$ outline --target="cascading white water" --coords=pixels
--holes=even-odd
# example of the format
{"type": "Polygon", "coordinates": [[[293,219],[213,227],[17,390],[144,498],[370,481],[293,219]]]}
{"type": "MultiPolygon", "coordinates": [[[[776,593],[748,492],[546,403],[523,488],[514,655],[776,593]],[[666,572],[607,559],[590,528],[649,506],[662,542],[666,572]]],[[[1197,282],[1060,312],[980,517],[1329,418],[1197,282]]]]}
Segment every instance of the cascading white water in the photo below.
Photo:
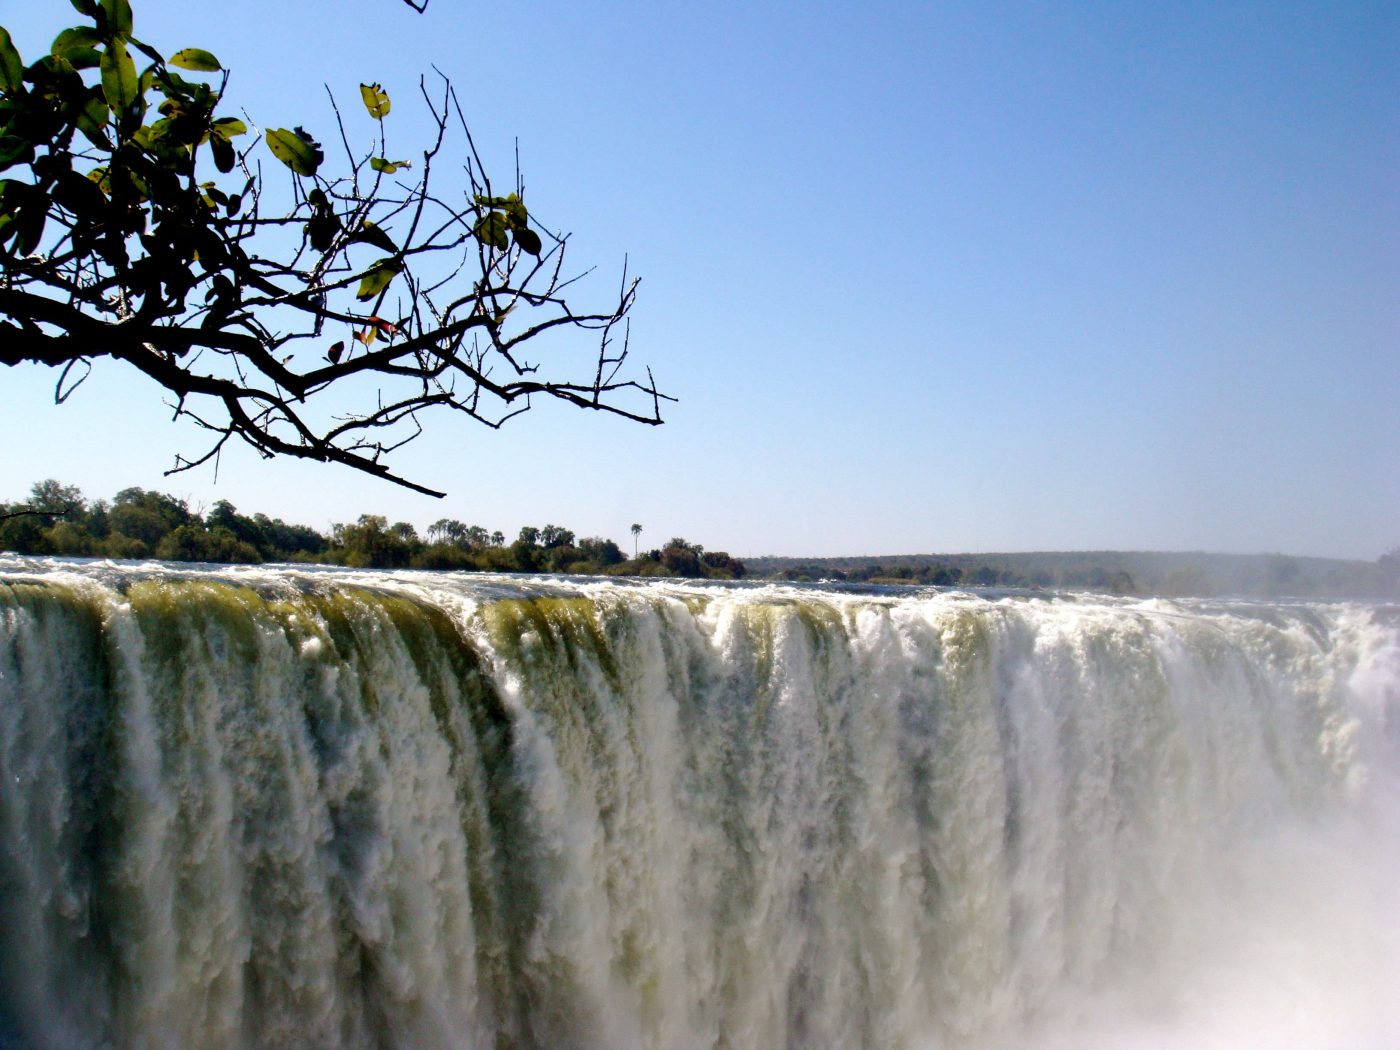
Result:
{"type": "Polygon", "coordinates": [[[1400,795],[1400,631],[1388,609],[923,593],[900,597],[831,591],[276,569],[201,571],[4,559],[0,574],[0,1046],[770,1049],[781,1048],[1400,1046],[1391,988],[1400,986],[1400,795]]]}

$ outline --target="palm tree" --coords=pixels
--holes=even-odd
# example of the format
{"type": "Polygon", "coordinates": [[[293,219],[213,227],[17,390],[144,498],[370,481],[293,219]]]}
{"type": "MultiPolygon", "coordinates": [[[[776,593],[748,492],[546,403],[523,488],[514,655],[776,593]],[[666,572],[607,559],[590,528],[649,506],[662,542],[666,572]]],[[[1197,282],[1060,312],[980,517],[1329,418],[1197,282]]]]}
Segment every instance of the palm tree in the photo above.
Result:
{"type": "Polygon", "coordinates": [[[631,531],[634,537],[634,561],[638,556],[637,552],[638,546],[638,538],[642,531],[642,525],[635,523],[631,525],[631,531]]]}

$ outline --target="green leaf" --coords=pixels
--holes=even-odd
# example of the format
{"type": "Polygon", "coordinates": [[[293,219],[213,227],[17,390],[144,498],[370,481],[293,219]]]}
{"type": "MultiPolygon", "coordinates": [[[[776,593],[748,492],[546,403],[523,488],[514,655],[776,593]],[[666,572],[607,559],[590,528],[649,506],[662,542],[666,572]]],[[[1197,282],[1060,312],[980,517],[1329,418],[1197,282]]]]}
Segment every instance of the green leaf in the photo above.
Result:
{"type": "Polygon", "coordinates": [[[48,194],[36,191],[26,195],[26,202],[15,216],[13,224],[5,230],[7,237],[13,232],[15,239],[15,251],[17,255],[27,256],[36,251],[41,240],[46,222],[49,204],[48,194]]]}
{"type": "Polygon", "coordinates": [[[317,211],[306,225],[305,230],[312,248],[323,253],[330,249],[342,227],[339,217],[329,209],[317,211]]]}
{"type": "Polygon", "coordinates": [[[201,90],[208,91],[207,85],[185,79],[178,74],[166,69],[162,69],[158,71],[153,70],[153,87],[168,97],[189,98],[194,98],[201,90]]]}
{"type": "Polygon", "coordinates": [[[362,279],[356,294],[357,301],[366,301],[374,298],[387,288],[394,276],[402,270],[402,262],[396,259],[379,261],[369,270],[362,279]]]}
{"type": "Polygon", "coordinates": [[[195,48],[186,48],[175,53],[168,59],[168,63],[177,67],[189,70],[203,72],[216,72],[223,69],[215,56],[206,50],[195,48]]]}
{"type": "Polygon", "coordinates": [[[382,120],[390,112],[391,104],[389,97],[380,84],[376,83],[367,85],[361,83],[360,90],[363,102],[370,116],[377,120],[382,120]]]}
{"type": "Polygon", "coordinates": [[[369,162],[371,167],[374,171],[386,174],[391,174],[402,168],[411,168],[411,162],[404,160],[392,161],[379,157],[371,157],[369,162]]]}
{"type": "Polygon", "coordinates": [[[393,241],[383,229],[370,221],[364,220],[359,231],[354,234],[352,240],[371,244],[387,252],[395,253],[399,250],[393,241]]]}
{"type": "Polygon", "coordinates": [[[211,135],[209,141],[210,146],[216,167],[220,172],[226,173],[232,171],[236,163],[236,153],[228,138],[217,135],[211,135]]]}
{"type": "Polygon", "coordinates": [[[17,163],[29,163],[35,159],[34,145],[29,139],[17,136],[3,135],[0,139],[0,171],[17,163]]]}
{"type": "Polygon", "coordinates": [[[111,183],[109,170],[105,167],[95,167],[87,174],[87,178],[96,184],[101,191],[105,194],[110,194],[111,190],[111,183]]]}
{"type": "Polygon", "coordinates": [[[111,110],[119,115],[127,110],[139,96],[139,82],[135,66],[123,42],[119,40],[112,40],[101,55],[101,76],[103,93],[111,110]]]}
{"type": "Polygon", "coordinates": [[[210,129],[212,137],[227,139],[247,133],[248,129],[245,123],[238,118],[224,117],[213,121],[210,129]]]}
{"type": "Polygon", "coordinates": [[[0,88],[8,93],[19,91],[22,87],[23,62],[6,29],[0,26],[0,88]]]}
{"type": "Polygon", "coordinates": [[[82,14],[88,17],[94,17],[98,9],[98,6],[95,0],[70,0],[71,5],[82,14]]]}
{"type": "Polygon", "coordinates": [[[474,226],[473,232],[483,243],[503,251],[508,250],[507,222],[504,214],[497,211],[490,211],[480,217],[474,226]]]}
{"type": "Polygon", "coordinates": [[[101,57],[95,47],[102,44],[103,38],[94,29],[87,27],[73,27],[63,31],[54,40],[51,46],[51,55],[56,59],[60,59],[75,70],[97,67],[101,57]]]}
{"type": "Polygon", "coordinates": [[[53,192],[53,200],[81,219],[90,222],[97,222],[105,211],[106,199],[99,187],[91,179],[72,171],[67,171],[59,178],[53,192]]]}
{"type": "Polygon", "coordinates": [[[100,0],[100,7],[105,18],[108,30],[114,39],[124,40],[130,37],[133,28],[132,11],[129,0],[100,0]]]}
{"type": "Polygon", "coordinates": [[[109,109],[101,97],[90,97],[75,117],[75,124],[85,137],[95,145],[102,149],[110,148],[105,132],[109,117],[109,109]]]}
{"type": "Polygon", "coordinates": [[[28,187],[14,180],[0,180],[0,245],[4,244],[14,232],[12,225],[19,206],[28,187]]]}
{"type": "Polygon", "coordinates": [[[528,221],[528,214],[519,196],[512,192],[502,203],[505,209],[506,216],[512,228],[524,227],[528,221]]]}
{"type": "Polygon", "coordinates": [[[64,30],[56,37],[51,48],[51,54],[61,54],[74,47],[97,47],[103,43],[104,39],[95,28],[87,26],[75,26],[64,30]]]}
{"type": "Polygon", "coordinates": [[[103,42],[101,35],[93,28],[80,26],[66,29],[55,38],[51,47],[51,54],[65,58],[76,68],[90,68],[99,64],[100,60],[96,47],[103,42]]]}
{"type": "Polygon", "coordinates": [[[534,231],[527,228],[521,227],[513,231],[515,243],[521,250],[533,256],[538,257],[542,250],[541,238],[534,231]]]}
{"type": "Polygon", "coordinates": [[[273,129],[266,133],[267,144],[276,157],[299,175],[308,176],[314,175],[324,156],[317,143],[300,129],[294,132],[283,129],[273,129]]]}

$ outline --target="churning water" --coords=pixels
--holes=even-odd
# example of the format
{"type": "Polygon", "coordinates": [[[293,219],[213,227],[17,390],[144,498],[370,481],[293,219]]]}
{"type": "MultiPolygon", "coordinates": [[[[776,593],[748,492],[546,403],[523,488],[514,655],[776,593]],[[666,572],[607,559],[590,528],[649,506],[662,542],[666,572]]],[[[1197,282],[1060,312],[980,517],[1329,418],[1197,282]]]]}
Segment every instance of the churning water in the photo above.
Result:
{"type": "Polygon", "coordinates": [[[779,1048],[1338,1048],[1400,1047],[1400,632],[1392,611],[1362,606],[1233,604],[929,593],[898,596],[798,589],[276,569],[185,570],[0,559],[0,1045],[30,1047],[449,1047],[476,1050],[775,1050],[779,1048]]]}

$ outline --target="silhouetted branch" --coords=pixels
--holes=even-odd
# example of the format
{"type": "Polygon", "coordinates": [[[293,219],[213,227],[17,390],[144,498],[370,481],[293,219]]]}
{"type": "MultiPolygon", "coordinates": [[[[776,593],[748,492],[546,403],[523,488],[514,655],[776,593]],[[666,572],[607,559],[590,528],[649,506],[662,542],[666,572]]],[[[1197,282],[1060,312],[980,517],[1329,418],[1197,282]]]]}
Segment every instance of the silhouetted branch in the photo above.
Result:
{"type": "Polygon", "coordinates": [[[525,208],[518,164],[512,194],[494,189],[449,80],[418,85],[433,122],[427,143],[416,156],[398,160],[385,132],[391,100],[377,84],[360,88],[374,133],[360,149],[332,99],[342,157],[332,176],[319,144],[304,130],[264,129],[240,152],[231,143],[250,129],[240,119],[215,117],[228,74],[214,87],[174,74],[156,52],[138,45],[153,62],[142,83],[166,97],[157,115],[141,92],[110,107],[112,84],[40,61],[24,72],[27,83],[4,94],[36,126],[57,128],[45,141],[13,155],[0,207],[0,364],[31,362],[62,368],[56,400],[71,395],[73,371],[102,356],[130,364],[171,393],[173,410],[213,435],[207,451],[177,458],[172,473],[210,462],[235,435],[262,453],[342,464],[418,491],[441,495],[390,470],[384,459],[421,435],[425,414],[447,410],[496,428],[544,398],[650,425],[660,424],[662,395],[651,376],[628,378],[628,323],[638,283],[625,269],[614,301],[579,311],[566,296],[579,277],[565,271],[567,236],[539,226],[525,208]],[[594,349],[585,359],[552,338],[563,331],[591,337],[594,349]],[[288,178],[264,178],[261,142],[290,170],[288,178]],[[456,184],[443,191],[438,178],[454,144],[460,163],[456,184]],[[31,182],[12,178],[27,167],[31,182]]]}

